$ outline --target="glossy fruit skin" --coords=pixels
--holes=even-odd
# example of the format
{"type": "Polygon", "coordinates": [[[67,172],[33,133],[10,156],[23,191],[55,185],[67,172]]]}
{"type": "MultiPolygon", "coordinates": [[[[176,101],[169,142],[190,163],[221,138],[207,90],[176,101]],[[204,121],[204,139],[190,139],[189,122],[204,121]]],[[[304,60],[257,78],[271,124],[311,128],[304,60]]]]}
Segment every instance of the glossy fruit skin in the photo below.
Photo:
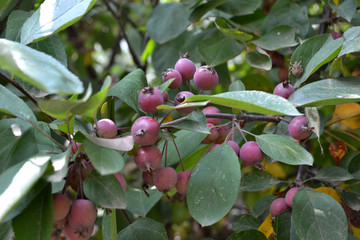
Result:
{"type": "Polygon", "coordinates": [[[256,142],[252,141],[249,141],[242,145],[242,146],[240,149],[240,153],[239,155],[244,164],[248,166],[253,166],[259,163],[261,163],[264,157],[264,153],[261,150],[256,142]]]}
{"type": "Polygon", "coordinates": [[[279,83],[275,88],[273,92],[274,95],[277,95],[283,97],[283,98],[288,99],[288,98],[291,94],[295,92],[295,88],[290,84],[287,84],[287,85],[285,88],[283,83],[279,83]]]}
{"type": "Polygon", "coordinates": [[[308,122],[305,116],[298,116],[294,118],[293,118],[288,127],[288,130],[291,136],[292,137],[297,140],[302,140],[308,138],[312,134],[312,130],[308,130],[308,122]]]}
{"type": "Polygon", "coordinates": [[[270,206],[270,212],[273,217],[277,217],[281,212],[287,209],[288,209],[288,205],[286,203],[285,198],[278,198],[274,200],[270,206]]]}
{"type": "Polygon", "coordinates": [[[219,134],[217,130],[214,126],[213,124],[209,123],[207,123],[207,127],[212,129],[210,129],[210,135],[209,133],[203,141],[201,142],[205,144],[210,144],[214,142],[215,142],[215,141],[219,136],[219,134]]]}
{"type": "Polygon", "coordinates": [[[91,237],[94,227],[94,225],[88,226],[89,227],[84,227],[80,230],[74,228],[68,223],[66,223],[64,229],[65,236],[66,236],[68,240],[87,240],[91,237]]]}
{"type": "Polygon", "coordinates": [[[68,198],[64,195],[59,193],[56,193],[52,195],[53,203],[53,215],[54,221],[59,221],[65,219],[68,214],[70,210],[70,202],[68,198]]]}
{"type": "Polygon", "coordinates": [[[182,77],[182,81],[188,81],[192,79],[196,70],[196,66],[195,65],[190,59],[184,58],[180,58],[176,63],[174,67],[174,69],[178,71],[181,75],[182,77]]]}
{"type": "Polygon", "coordinates": [[[94,203],[86,199],[77,199],[72,203],[70,211],[68,217],[68,222],[71,226],[75,230],[80,228],[87,227],[94,225],[97,215],[97,211],[96,207],[94,203]]]}
{"type": "Polygon", "coordinates": [[[97,133],[99,137],[104,138],[110,138],[108,139],[115,138],[117,135],[117,129],[116,125],[112,120],[108,119],[102,119],[97,122],[97,133]]]}
{"type": "MultiPolygon", "coordinates": [[[[175,97],[174,101],[174,105],[176,106],[180,104],[185,101],[185,99],[189,97],[194,96],[194,94],[188,91],[180,91],[175,97]]],[[[179,112],[184,115],[186,115],[194,111],[196,107],[187,107],[185,108],[175,109],[179,112]]]]}
{"type": "Polygon", "coordinates": [[[181,85],[182,81],[182,77],[180,73],[176,70],[171,68],[166,68],[162,73],[162,82],[165,82],[170,79],[175,78],[174,80],[169,86],[170,89],[175,89],[179,87],[181,85]]]}
{"type": "MultiPolygon", "coordinates": [[[[218,108],[211,106],[209,106],[202,109],[203,114],[204,113],[221,113],[221,112],[218,108]]],[[[222,121],[221,120],[220,118],[206,118],[207,122],[207,123],[211,123],[216,126],[216,125],[220,125],[222,121]]]]}
{"type": "Polygon", "coordinates": [[[232,147],[235,152],[238,157],[240,153],[240,148],[238,144],[235,142],[231,140],[227,141],[227,143],[232,147]]]}
{"type": "Polygon", "coordinates": [[[331,34],[334,40],[342,37],[342,34],[339,32],[331,32],[331,34]]]}
{"type": "Polygon", "coordinates": [[[296,193],[300,188],[298,187],[294,187],[292,188],[287,192],[285,196],[285,200],[288,206],[292,208],[293,204],[293,200],[292,202],[294,196],[296,193]]]}
{"type": "Polygon", "coordinates": [[[163,97],[163,102],[166,103],[167,103],[169,98],[168,93],[166,90],[162,95],[163,97]]]}
{"type": "Polygon", "coordinates": [[[138,103],[140,107],[144,112],[149,113],[154,113],[158,111],[156,107],[163,104],[164,102],[162,94],[158,87],[144,87],[140,92],[138,99],[138,103]]]}
{"type": "Polygon", "coordinates": [[[194,74],[194,81],[197,86],[198,87],[203,90],[211,90],[215,88],[219,81],[219,78],[217,73],[214,68],[206,65],[198,68],[194,74]]]}
{"type": "Polygon", "coordinates": [[[191,171],[187,170],[188,171],[181,171],[177,173],[177,182],[175,186],[177,190],[181,195],[185,196],[186,194],[188,183],[189,180],[191,175],[191,171]]]}
{"type": "Polygon", "coordinates": [[[125,179],[121,173],[116,173],[113,175],[117,178],[121,185],[124,191],[125,192],[126,192],[127,186],[126,180],[125,179]]]}
{"type": "Polygon", "coordinates": [[[154,184],[159,191],[165,193],[171,190],[176,185],[177,181],[177,174],[175,170],[173,168],[169,167],[165,167],[156,171],[153,178],[154,180],[154,184]]]}
{"type": "Polygon", "coordinates": [[[142,146],[152,145],[157,141],[160,130],[160,126],[158,122],[154,119],[150,117],[146,116],[145,116],[138,118],[133,124],[131,128],[131,132],[135,142],[142,146]]]}
{"type": "Polygon", "coordinates": [[[134,156],[134,160],[137,166],[143,171],[148,171],[152,172],[156,170],[159,166],[160,165],[162,160],[162,156],[160,151],[158,147],[154,145],[149,145],[151,146],[145,146],[138,148],[134,156]]]}

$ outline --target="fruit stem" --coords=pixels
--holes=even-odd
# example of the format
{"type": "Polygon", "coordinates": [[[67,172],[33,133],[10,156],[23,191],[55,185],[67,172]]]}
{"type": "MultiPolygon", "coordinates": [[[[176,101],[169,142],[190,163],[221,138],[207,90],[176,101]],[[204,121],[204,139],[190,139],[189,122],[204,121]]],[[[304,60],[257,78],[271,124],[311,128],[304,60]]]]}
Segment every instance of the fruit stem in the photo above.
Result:
{"type": "Polygon", "coordinates": [[[165,141],[165,167],[167,167],[167,153],[168,145],[168,141],[165,141]]]}
{"type": "Polygon", "coordinates": [[[239,131],[243,138],[246,143],[247,141],[247,140],[243,132],[243,131],[238,123],[234,121],[235,123],[235,125],[239,131]]]}
{"type": "Polygon", "coordinates": [[[129,217],[125,210],[121,209],[121,211],[129,225],[133,224],[132,223],[132,222],[129,217]]]}
{"type": "Polygon", "coordinates": [[[173,140],[173,143],[178,154],[182,168],[182,171],[185,171],[184,168],[183,162],[179,151],[177,146],[175,140],[173,140]]]}

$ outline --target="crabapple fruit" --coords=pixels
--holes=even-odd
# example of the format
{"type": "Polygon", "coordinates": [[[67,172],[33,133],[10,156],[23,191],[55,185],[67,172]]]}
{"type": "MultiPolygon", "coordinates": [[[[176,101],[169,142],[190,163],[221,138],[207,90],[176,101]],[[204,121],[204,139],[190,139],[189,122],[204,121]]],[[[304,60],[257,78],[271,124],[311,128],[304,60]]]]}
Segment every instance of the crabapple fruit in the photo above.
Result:
{"type": "Polygon", "coordinates": [[[178,192],[182,195],[186,195],[187,188],[188,182],[190,178],[191,174],[191,171],[187,170],[188,171],[181,171],[177,173],[177,182],[175,186],[178,192]]]}
{"type": "Polygon", "coordinates": [[[151,145],[149,146],[145,146],[138,148],[134,156],[134,160],[136,164],[141,170],[153,172],[161,163],[162,157],[161,153],[159,149],[156,145],[151,145]]]}
{"type": "Polygon", "coordinates": [[[285,200],[288,206],[291,207],[293,206],[293,201],[292,201],[295,194],[300,188],[298,187],[294,187],[292,188],[287,192],[285,196],[285,200]]]}
{"type": "Polygon", "coordinates": [[[297,140],[302,140],[308,138],[312,134],[312,130],[309,128],[308,127],[308,122],[305,116],[298,116],[294,118],[293,118],[288,127],[288,130],[291,136],[292,137],[297,140]]]}
{"type": "Polygon", "coordinates": [[[286,99],[293,93],[294,93],[295,89],[292,85],[288,83],[286,85],[286,81],[282,83],[279,83],[275,88],[273,92],[274,95],[277,95],[282,97],[286,99]]]}
{"type": "Polygon", "coordinates": [[[154,182],[154,184],[159,191],[165,193],[169,191],[176,185],[177,181],[177,174],[175,170],[173,168],[169,167],[165,167],[155,171],[153,178],[154,182]]]}
{"type": "Polygon", "coordinates": [[[273,217],[277,217],[280,213],[287,209],[288,209],[288,205],[286,203],[285,198],[277,198],[271,203],[270,208],[270,212],[273,217]]]}
{"type": "Polygon", "coordinates": [[[125,180],[124,176],[120,173],[115,173],[114,175],[120,183],[124,191],[125,192],[126,192],[127,186],[126,180],[125,180]]]}
{"type": "Polygon", "coordinates": [[[102,119],[98,121],[96,125],[97,125],[97,133],[99,137],[104,138],[115,138],[117,134],[117,129],[116,125],[112,120],[108,119],[102,119]]]}
{"type": "Polygon", "coordinates": [[[331,32],[331,34],[334,40],[342,37],[342,34],[339,32],[331,32]]]}
{"type": "Polygon", "coordinates": [[[215,88],[219,81],[218,75],[214,68],[207,65],[199,67],[194,74],[194,81],[195,83],[200,89],[205,90],[211,90],[215,88]]]}
{"type": "Polygon", "coordinates": [[[239,155],[240,149],[239,145],[235,142],[231,140],[226,142],[232,147],[235,152],[238,157],[239,155]]]}
{"type": "Polygon", "coordinates": [[[131,128],[131,132],[135,142],[142,146],[151,145],[155,143],[157,141],[160,130],[160,126],[158,122],[154,119],[150,117],[146,116],[145,116],[138,118],[133,124],[131,128]]]}
{"type": "Polygon", "coordinates": [[[59,229],[61,229],[67,222],[67,217],[64,218],[60,220],[54,220],[53,224],[54,228],[59,229]]]}
{"type": "Polygon", "coordinates": [[[219,136],[219,134],[217,130],[212,123],[207,123],[207,127],[212,129],[210,129],[210,134],[208,134],[204,140],[201,142],[205,144],[210,144],[214,142],[219,136]]]}
{"type": "Polygon", "coordinates": [[[159,87],[144,87],[140,92],[138,99],[138,103],[140,107],[144,112],[149,113],[154,113],[158,111],[156,107],[163,104],[164,103],[163,96],[161,92],[158,88],[159,87]]]}
{"type": "Polygon", "coordinates": [[[77,199],[72,203],[68,217],[68,222],[71,226],[73,228],[76,230],[81,230],[82,228],[89,227],[93,225],[94,225],[97,215],[97,210],[95,204],[89,200],[85,199],[77,199]]]}
{"type": "Polygon", "coordinates": [[[162,81],[165,82],[169,80],[170,79],[174,78],[173,82],[169,85],[170,90],[171,89],[175,89],[179,87],[181,85],[182,81],[182,77],[180,73],[176,70],[171,68],[166,68],[162,73],[162,81]]]}
{"type": "Polygon", "coordinates": [[[153,179],[154,173],[160,169],[164,168],[164,165],[160,164],[154,172],[144,171],[143,170],[142,175],[143,183],[144,183],[150,186],[154,186],[154,181],[153,179]]]}
{"type": "Polygon", "coordinates": [[[254,166],[259,163],[261,163],[264,157],[264,153],[261,150],[256,142],[252,141],[249,141],[244,144],[243,144],[241,148],[240,147],[239,155],[244,164],[248,166],[254,166]]]}
{"type": "Polygon", "coordinates": [[[66,237],[70,240],[87,240],[91,237],[94,227],[94,223],[93,225],[84,227],[80,229],[81,230],[72,227],[69,223],[69,222],[65,224],[64,231],[66,237]]]}
{"type": "Polygon", "coordinates": [[[68,198],[64,195],[59,193],[56,193],[52,195],[53,203],[53,217],[55,221],[58,221],[64,219],[68,214],[70,210],[70,202],[68,198]]]}
{"type": "MultiPolygon", "coordinates": [[[[204,113],[219,113],[221,112],[218,108],[211,106],[209,106],[202,109],[203,114],[204,113]]],[[[219,118],[206,118],[207,122],[208,123],[212,123],[214,125],[220,125],[221,123],[221,119],[219,118]]]]}
{"type": "Polygon", "coordinates": [[[167,103],[169,98],[168,93],[166,90],[162,95],[163,99],[163,102],[166,103],[167,103]]]}
{"type": "MultiPolygon", "coordinates": [[[[177,106],[184,102],[186,98],[193,96],[194,96],[194,94],[188,91],[181,91],[175,96],[174,105],[177,106]]],[[[175,109],[182,114],[186,115],[194,111],[196,107],[185,107],[187,108],[183,108],[175,109]]]]}
{"type": "Polygon", "coordinates": [[[229,132],[230,128],[227,126],[222,126],[218,128],[219,137],[215,142],[215,143],[220,144],[224,142],[229,132]]]}
{"type": "Polygon", "coordinates": [[[192,79],[196,70],[196,66],[195,65],[191,60],[187,58],[189,56],[186,54],[180,58],[176,63],[174,67],[175,71],[176,70],[181,74],[183,82],[184,81],[188,81],[192,79]]]}

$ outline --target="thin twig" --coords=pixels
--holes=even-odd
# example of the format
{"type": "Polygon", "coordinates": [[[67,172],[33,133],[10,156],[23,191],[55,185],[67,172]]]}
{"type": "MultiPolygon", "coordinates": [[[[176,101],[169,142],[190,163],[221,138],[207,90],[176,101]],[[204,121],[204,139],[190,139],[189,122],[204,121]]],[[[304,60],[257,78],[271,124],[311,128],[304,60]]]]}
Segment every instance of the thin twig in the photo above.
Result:
{"type": "Polygon", "coordinates": [[[133,223],[132,222],[124,209],[121,209],[121,211],[129,225],[133,223]]]}
{"type": "Polygon", "coordinates": [[[175,140],[173,140],[173,143],[175,147],[179,157],[183,172],[184,170],[185,172],[183,162],[179,151],[177,146],[175,140]]]}

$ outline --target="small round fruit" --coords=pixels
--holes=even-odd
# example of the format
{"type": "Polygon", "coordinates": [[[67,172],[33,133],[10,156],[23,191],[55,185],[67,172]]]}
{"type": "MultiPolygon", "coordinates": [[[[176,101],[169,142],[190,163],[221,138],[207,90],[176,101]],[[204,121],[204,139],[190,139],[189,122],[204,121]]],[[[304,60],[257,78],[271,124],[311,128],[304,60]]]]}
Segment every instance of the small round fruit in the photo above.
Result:
{"type": "Polygon", "coordinates": [[[294,187],[292,188],[287,192],[285,196],[285,200],[288,206],[292,208],[293,204],[293,201],[292,201],[295,194],[300,188],[298,187],[294,187]]]}
{"type": "Polygon", "coordinates": [[[177,181],[177,174],[175,170],[173,168],[169,167],[165,167],[158,170],[154,173],[154,178],[153,176],[154,183],[157,189],[161,192],[165,193],[171,190],[176,185],[177,181]]]}
{"type": "Polygon", "coordinates": [[[194,80],[195,84],[201,89],[204,90],[211,90],[215,88],[219,81],[218,75],[214,68],[206,65],[199,68],[198,68],[194,74],[194,80]]]}
{"type": "Polygon", "coordinates": [[[215,142],[215,141],[219,136],[219,134],[217,130],[214,126],[213,124],[209,123],[207,123],[207,127],[212,129],[210,129],[210,135],[209,133],[203,141],[201,142],[205,144],[210,144],[214,142],[215,142]]]}
{"type": "Polygon", "coordinates": [[[342,34],[339,32],[331,32],[331,34],[334,40],[342,37],[342,34]]]}
{"type": "Polygon", "coordinates": [[[121,185],[124,191],[125,192],[126,192],[127,186],[126,180],[125,179],[121,173],[116,173],[113,175],[117,178],[121,185]]]}
{"type": "Polygon", "coordinates": [[[293,93],[294,93],[295,89],[291,84],[289,84],[279,83],[275,88],[273,92],[274,95],[277,95],[282,97],[286,99],[293,93]]]}
{"type": "Polygon", "coordinates": [[[149,146],[145,146],[138,148],[134,156],[134,160],[136,164],[140,169],[144,171],[148,171],[152,172],[156,170],[161,163],[162,159],[162,157],[161,153],[159,149],[156,145],[151,145],[149,146]]]}
{"type": "Polygon", "coordinates": [[[68,198],[64,195],[59,193],[56,193],[52,195],[53,203],[53,217],[55,221],[58,221],[64,219],[68,214],[70,210],[70,202],[68,198]]]}
{"type": "Polygon", "coordinates": [[[238,157],[239,155],[240,149],[239,145],[235,142],[231,140],[227,141],[227,143],[232,147],[235,152],[238,157]]]}
{"type": "Polygon", "coordinates": [[[184,81],[188,81],[192,79],[196,70],[196,67],[194,63],[189,59],[185,57],[181,57],[176,63],[174,67],[174,69],[178,71],[181,74],[183,82],[184,81]]]}
{"type": "Polygon", "coordinates": [[[285,198],[278,198],[274,200],[270,206],[270,212],[273,217],[277,217],[281,212],[287,209],[288,209],[288,205],[286,203],[285,198]]]}
{"type": "Polygon", "coordinates": [[[181,195],[185,196],[186,194],[188,183],[189,180],[191,175],[191,171],[187,170],[189,171],[181,171],[177,173],[177,182],[175,186],[177,190],[181,195]]]}
{"type": "Polygon", "coordinates": [[[97,215],[97,211],[96,207],[94,203],[86,199],[78,199],[73,202],[68,216],[68,222],[71,226],[73,228],[76,230],[83,227],[89,227],[93,225],[94,225],[97,215]]]}
{"type": "Polygon", "coordinates": [[[82,143],[78,142],[76,142],[72,141],[72,149],[73,153],[76,153],[78,149],[82,146],[82,143]]]}
{"type": "MultiPolygon", "coordinates": [[[[184,102],[186,98],[193,96],[194,96],[194,94],[188,91],[181,91],[175,96],[174,105],[177,106],[184,102]]],[[[194,111],[196,107],[185,107],[187,108],[183,108],[175,109],[182,114],[186,115],[194,111]]]]}
{"type": "Polygon", "coordinates": [[[60,220],[54,220],[53,224],[54,228],[59,229],[61,229],[67,222],[67,217],[64,218],[60,220]]]}
{"type": "Polygon", "coordinates": [[[73,228],[69,223],[66,223],[64,229],[65,236],[66,236],[68,240],[87,240],[91,237],[94,227],[94,225],[83,227],[80,229],[73,228]]]}
{"type": "Polygon", "coordinates": [[[239,155],[244,164],[248,166],[254,166],[259,163],[261,163],[264,157],[264,155],[263,153],[256,142],[252,141],[249,141],[242,145],[242,146],[240,149],[239,155]]]}
{"type": "Polygon", "coordinates": [[[225,140],[228,134],[229,134],[230,128],[227,126],[222,126],[218,128],[219,136],[219,137],[215,142],[215,143],[220,144],[222,144],[225,140]]]}
{"type": "Polygon", "coordinates": [[[290,134],[294,139],[298,140],[302,140],[308,138],[312,134],[312,130],[308,128],[308,122],[305,116],[298,116],[294,118],[293,118],[288,127],[288,130],[290,134]]]}
{"type": "Polygon", "coordinates": [[[163,96],[161,92],[158,88],[159,87],[144,87],[140,92],[138,99],[138,103],[140,107],[144,112],[149,113],[154,113],[158,111],[156,107],[163,104],[164,103],[163,96]]]}
{"type": "Polygon", "coordinates": [[[108,119],[102,119],[97,122],[97,133],[99,137],[104,138],[115,138],[117,135],[117,128],[115,124],[112,120],[108,119]]]}
{"type": "Polygon", "coordinates": [[[176,70],[171,68],[166,68],[162,73],[162,81],[165,82],[169,80],[170,79],[174,78],[174,80],[169,86],[170,89],[175,89],[179,87],[181,85],[182,81],[182,77],[180,73],[176,70]]]}
{"type": "Polygon", "coordinates": [[[166,103],[167,103],[169,98],[168,93],[166,90],[162,95],[163,97],[163,102],[166,103]]]}
{"type": "Polygon", "coordinates": [[[157,141],[160,130],[160,126],[158,122],[154,119],[150,117],[146,116],[145,116],[138,118],[133,124],[131,128],[131,132],[135,142],[143,146],[151,145],[155,143],[157,141]]]}
{"type": "MultiPolygon", "coordinates": [[[[218,108],[211,106],[207,106],[209,107],[205,107],[202,111],[204,113],[221,113],[221,112],[218,108]]],[[[220,118],[206,118],[207,122],[208,123],[212,123],[214,125],[220,125],[222,121],[221,120],[220,118]]]]}

